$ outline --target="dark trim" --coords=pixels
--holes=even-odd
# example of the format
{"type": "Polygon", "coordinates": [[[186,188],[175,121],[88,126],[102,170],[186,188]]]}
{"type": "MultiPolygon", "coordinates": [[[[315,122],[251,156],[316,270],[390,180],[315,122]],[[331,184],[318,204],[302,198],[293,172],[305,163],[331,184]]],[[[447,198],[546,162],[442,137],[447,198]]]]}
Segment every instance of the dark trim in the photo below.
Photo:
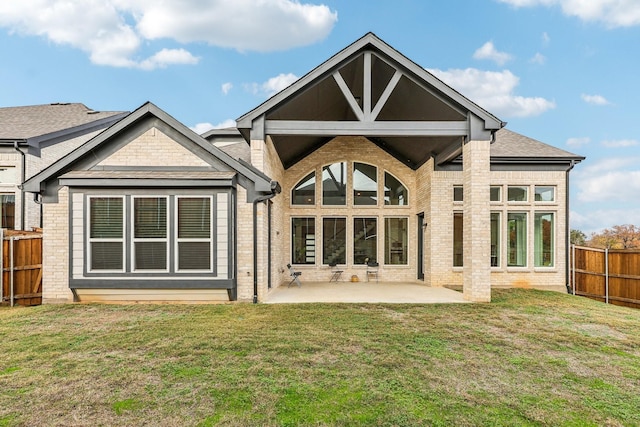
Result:
{"type": "Polygon", "coordinates": [[[70,279],[69,284],[70,289],[236,289],[236,279],[230,279],[187,280],[179,278],[174,278],[171,280],[147,279],[139,280],[124,280],[102,279],[70,279]]]}
{"type": "Polygon", "coordinates": [[[62,186],[77,187],[112,187],[121,188],[123,187],[144,188],[156,187],[165,188],[169,187],[174,188],[189,187],[226,188],[236,186],[235,178],[227,179],[182,179],[176,178],[172,179],[156,178],[149,178],[145,179],[135,178],[60,178],[58,183],[62,186]]]}

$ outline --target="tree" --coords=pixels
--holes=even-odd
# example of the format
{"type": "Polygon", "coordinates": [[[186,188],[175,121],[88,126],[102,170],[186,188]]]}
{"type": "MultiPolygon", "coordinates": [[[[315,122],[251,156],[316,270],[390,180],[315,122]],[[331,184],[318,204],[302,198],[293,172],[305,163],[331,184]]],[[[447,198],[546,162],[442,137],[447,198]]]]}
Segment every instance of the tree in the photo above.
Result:
{"type": "Polygon", "coordinates": [[[599,233],[592,233],[589,240],[588,245],[594,247],[606,249],[629,249],[640,248],[640,228],[630,224],[626,224],[624,225],[618,225],[614,226],[610,229],[605,229],[599,233]]]}
{"type": "Polygon", "coordinates": [[[583,231],[575,229],[571,229],[570,232],[570,243],[575,245],[584,246],[586,243],[587,237],[583,231]]]}

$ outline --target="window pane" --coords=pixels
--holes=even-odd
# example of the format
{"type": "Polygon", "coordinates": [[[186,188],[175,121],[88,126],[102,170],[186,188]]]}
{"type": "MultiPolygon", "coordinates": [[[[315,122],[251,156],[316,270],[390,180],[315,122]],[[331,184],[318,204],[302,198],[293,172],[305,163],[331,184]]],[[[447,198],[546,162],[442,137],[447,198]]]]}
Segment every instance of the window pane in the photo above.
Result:
{"type": "Polygon", "coordinates": [[[102,198],[90,198],[90,238],[123,238],[123,199],[119,197],[113,198],[104,197],[102,198]]]}
{"type": "Polygon", "coordinates": [[[374,166],[362,163],[354,163],[353,180],[353,191],[354,203],[356,205],[377,205],[377,168],[374,166]]]}
{"type": "Polygon", "coordinates": [[[377,262],[377,218],[354,218],[354,251],[353,260],[354,264],[364,264],[368,262],[377,262]]]}
{"type": "Polygon", "coordinates": [[[297,264],[315,264],[315,220],[312,216],[305,218],[292,218],[292,263],[297,264]]]}
{"type": "Polygon", "coordinates": [[[529,187],[508,187],[508,201],[513,202],[525,202],[528,200],[527,193],[527,188],[529,187]]]}
{"type": "Polygon", "coordinates": [[[93,242],[90,244],[91,250],[91,270],[123,270],[123,242],[93,242]]]}
{"type": "Polygon", "coordinates": [[[502,187],[498,186],[494,186],[490,187],[490,201],[497,202],[501,201],[501,193],[502,187]]]}
{"type": "Polygon", "coordinates": [[[211,242],[178,242],[178,270],[211,270],[211,242]]]}
{"type": "Polygon", "coordinates": [[[292,194],[291,198],[294,205],[311,205],[315,204],[315,172],[311,172],[311,173],[302,179],[292,190],[292,194]]]}
{"type": "Polygon", "coordinates": [[[555,188],[546,186],[535,186],[535,201],[550,202],[555,200],[554,192],[555,188]]]}
{"type": "Polygon", "coordinates": [[[211,202],[210,198],[181,198],[178,198],[178,238],[209,238],[211,235],[211,215],[210,217],[211,202]]]}
{"type": "Polygon", "coordinates": [[[553,239],[554,231],[554,226],[553,213],[535,213],[535,246],[534,250],[536,267],[553,267],[554,263],[554,243],[553,239]]]}
{"type": "Polygon", "coordinates": [[[526,259],[527,255],[526,250],[526,245],[527,217],[526,213],[508,213],[508,266],[522,267],[526,266],[526,259]]]}
{"type": "Polygon", "coordinates": [[[1,214],[1,228],[14,229],[15,227],[15,194],[0,194],[1,214]]]}
{"type": "Polygon", "coordinates": [[[323,167],[322,177],[323,199],[323,205],[346,205],[346,180],[347,178],[346,163],[342,162],[323,167]]]}
{"type": "Polygon", "coordinates": [[[323,218],[323,264],[346,264],[346,218],[323,218]]]}
{"type": "Polygon", "coordinates": [[[491,213],[491,267],[498,267],[500,264],[500,213],[491,213]]]}
{"type": "Polygon", "coordinates": [[[167,267],[167,249],[166,242],[150,241],[152,242],[137,242],[134,244],[135,252],[135,264],[134,268],[137,270],[143,270],[147,269],[154,270],[165,270],[167,267]]]}
{"type": "Polygon", "coordinates": [[[134,198],[134,238],[166,238],[167,234],[167,219],[166,198],[134,198]]]}
{"type": "Polygon", "coordinates": [[[0,167],[0,184],[16,184],[16,168],[12,166],[4,166],[0,167]]]}
{"type": "Polygon", "coordinates": [[[385,173],[385,181],[384,186],[385,196],[384,194],[385,201],[385,205],[399,205],[403,206],[408,204],[408,193],[406,187],[397,179],[392,175],[386,172],[385,173]]]}
{"type": "Polygon", "coordinates": [[[459,267],[463,266],[463,213],[454,213],[453,224],[453,267],[459,267]]]}
{"type": "Polygon", "coordinates": [[[463,200],[463,187],[461,186],[454,186],[453,200],[455,202],[462,202],[463,200]]]}
{"type": "Polygon", "coordinates": [[[408,263],[407,249],[408,245],[408,235],[407,230],[408,218],[385,218],[385,264],[396,265],[404,265],[408,263]]]}

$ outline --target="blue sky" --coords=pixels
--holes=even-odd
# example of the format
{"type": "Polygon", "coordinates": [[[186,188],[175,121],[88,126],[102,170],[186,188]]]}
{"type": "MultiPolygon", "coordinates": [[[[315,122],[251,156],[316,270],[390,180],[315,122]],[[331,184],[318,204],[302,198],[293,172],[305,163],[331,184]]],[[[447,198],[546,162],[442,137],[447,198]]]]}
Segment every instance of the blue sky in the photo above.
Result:
{"type": "Polygon", "coordinates": [[[571,172],[571,225],[588,233],[618,224],[640,224],[640,2],[636,0],[418,0],[375,1],[267,0],[165,0],[4,0],[0,4],[0,107],[61,102],[80,102],[95,110],[132,111],[148,99],[190,127],[201,131],[227,125],[370,30],[405,55],[505,121],[509,129],[588,158],[571,172]]]}

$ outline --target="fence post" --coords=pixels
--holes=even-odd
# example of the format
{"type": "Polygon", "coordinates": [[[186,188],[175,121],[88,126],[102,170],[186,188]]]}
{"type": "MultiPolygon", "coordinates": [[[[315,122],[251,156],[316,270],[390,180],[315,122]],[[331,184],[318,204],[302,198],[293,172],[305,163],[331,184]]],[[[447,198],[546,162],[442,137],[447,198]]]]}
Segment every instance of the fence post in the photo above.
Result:
{"type": "Polygon", "coordinates": [[[575,265],[576,257],[576,248],[574,243],[572,246],[571,244],[572,252],[572,261],[571,265],[572,273],[572,288],[573,294],[575,297],[576,293],[576,269],[575,265]]]}
{"type": "Polygon", "coordinates": [[[605,303],[609,304],[609,271],[608,254],[609,249],[607,247],[605,250],[605,303]]]}
{"type": "Polygon", "coordinates": [[[14,238],[15,237],[11,236],[9,241],[10,261],[9,273],[10,275],[10,306],[14,308],[14,238]]]}

